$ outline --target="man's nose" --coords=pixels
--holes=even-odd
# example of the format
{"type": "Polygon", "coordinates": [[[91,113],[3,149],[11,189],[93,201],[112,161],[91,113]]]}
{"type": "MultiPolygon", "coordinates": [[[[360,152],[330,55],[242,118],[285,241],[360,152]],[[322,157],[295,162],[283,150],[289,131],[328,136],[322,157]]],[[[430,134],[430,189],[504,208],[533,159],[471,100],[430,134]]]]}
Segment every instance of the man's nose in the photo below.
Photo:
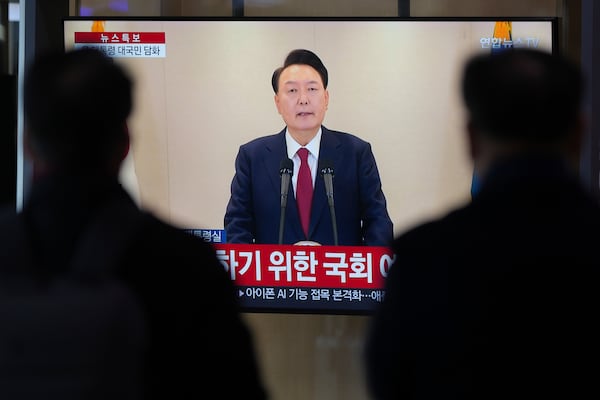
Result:
{"type": "Polygon", "coordinates": [[[307,91],[305,90],[301,90],[300,93],[299,100],[299,104],[308,104],[308,98],[307,91]]]}

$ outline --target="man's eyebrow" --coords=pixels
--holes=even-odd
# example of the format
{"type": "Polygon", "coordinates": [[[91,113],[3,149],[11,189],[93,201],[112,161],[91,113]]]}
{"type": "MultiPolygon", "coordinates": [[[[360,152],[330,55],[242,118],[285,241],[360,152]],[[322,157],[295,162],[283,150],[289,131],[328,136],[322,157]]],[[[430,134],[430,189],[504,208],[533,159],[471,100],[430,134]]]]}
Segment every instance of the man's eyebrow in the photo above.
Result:
{"type": "Polygon", "coordinates": [[[283,84],[297,84],[302,83],[313,84],[317,84],[321,83],[317,80],[301,81],[292,80],[288,80],[288,81],[283,82],[283,84]]]}

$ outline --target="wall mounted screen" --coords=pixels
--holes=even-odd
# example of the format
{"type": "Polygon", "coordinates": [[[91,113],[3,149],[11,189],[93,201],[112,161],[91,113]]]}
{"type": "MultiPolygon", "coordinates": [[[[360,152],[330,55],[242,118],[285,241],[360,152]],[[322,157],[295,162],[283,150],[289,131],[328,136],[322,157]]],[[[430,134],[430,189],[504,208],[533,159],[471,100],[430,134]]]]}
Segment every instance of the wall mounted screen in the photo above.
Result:
{"type": "MultiPolygon", "coordinates": [[[[288,274],[267,268],[278,248],[257,246],[232,250],[224,244],[223,220],[234,170],[234,160],[240,145],[257,137],[279,132],[285,125],[275,106],[270,77],[291,49],[304,48],[317,52],[329,71],[329,107],[323,124],[328,128],[352,133],[370,142],[377,161],[395,233],[399,233],[424,220],[441,215],[450,208],[470,200],[472,166],[465,143],[463,111],[458,86],[462,64],[472,53],[498,51],[512,46],[533,47],[555,52],[556,19],[527,19],[497,20],[479,18],[459,19],[218,19],[106,18],[70,18],[64,21],[65,48],[88,46],[100,48],[130,70],[136,82],[135,109],[130,121],[133,148],[122,170],[122,182],[140,205],[178,226],[215,243],[224,264],[238,285],[242,304],[247,310],[285,312],[369,313],[383,297],[382,286],[391,256],[380,249],[338,249],[346,253],[345,267],[337,266],[337,274],[325,274],[325,258],[337,249],[320,249],[314,272],[311,266],[301,272],[314,280],[301,280],[294,263],[294,251],[285,247],[280,265],[290,264],[288,274]],[[284,261],[287,249],[291,251],[291,260],[284,261]],[[358,252],[354,264],[350,259],[354,251],[358,252]],[[354,280],[349,276],[355,266],[354,280]],[[242,258],[254,253],[254,259],[242,258]],[[246,265],[245,277],[240,274],[246,265]]],[[[98,112],[98,118],[111,111],[110,104],[98,112]]],[[[301,256],[312,257],[311,250],[303,247],[301,256]]],[[[509,104],[499,112],[511,112],[509,104]]]]}

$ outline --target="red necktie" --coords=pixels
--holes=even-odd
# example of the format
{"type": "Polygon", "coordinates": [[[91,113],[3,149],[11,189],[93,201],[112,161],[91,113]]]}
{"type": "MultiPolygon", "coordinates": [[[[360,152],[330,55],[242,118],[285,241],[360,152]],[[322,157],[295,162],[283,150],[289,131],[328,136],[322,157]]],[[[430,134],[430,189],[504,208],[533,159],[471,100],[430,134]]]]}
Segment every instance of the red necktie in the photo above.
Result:
{"type": "Polygon", "coordinates": [[[300,148],[297,152],[300,158],[301,162],[298,175],[296,194],[297,203],[301,222],[306,237],[308,237],[309,223],[313,192],[312,178],[310,168],[308,164],[308,150],[305,148],[300,148]]]}

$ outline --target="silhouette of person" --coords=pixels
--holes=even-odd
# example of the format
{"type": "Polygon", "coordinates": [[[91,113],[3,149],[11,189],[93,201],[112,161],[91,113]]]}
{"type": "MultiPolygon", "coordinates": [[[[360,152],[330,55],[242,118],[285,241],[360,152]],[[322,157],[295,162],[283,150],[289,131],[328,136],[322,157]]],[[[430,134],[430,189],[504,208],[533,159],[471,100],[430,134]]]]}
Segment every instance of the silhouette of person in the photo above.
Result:
{"type": "Polygon", "coordinates": [[[385,281],[385,296],[370,322],[365,347],[365,370],[368,389],[373,399],[493,399],[570,398],[597,397],[598,389],[588,361],[596,359],[598,330],[593,320],[598,306],[597,276],[600,257],[597,250],[600,239],[600,209],[597,201],[582,185],[576,173],[584,123],[582,107],[583,77],[579,69],[565,58],[538,50],[518,48],[496,54],[474,55],[465,65],[462,78],[462,94],[467,112],[466,132],[471,155],[478,172],[479,188],[471,202],[451,211],[444,217],[421,224],[397,236],[391,245],[396,258],[385,281]]]}
{"type": "MultiPolygon", "coordinates": [[[[97,241],[101,249],[132,217],[143,216],[143,228],[129,239],[114,269],[117,276],[136,295],[142,307],[148,334],[143,356],[142,390],[144,399],[199,398],[215,392],[222,398],[266,399],[250,331],[240,314],[232,282],[209,244],[138,208],[130,196],[119,183],[118,174],[122,161],[128,153],[130,142],[127,120],[132,110],[134,82],[126,70],[97,50],[82,49],[42,55],[36,58],[28,70],[24,83],[25,147],[34,167],[32,189],[21,212],[5,209],[0,218],[0,229],[3,233],[0,271],[24,276],[33,274],[46,283],[60,279],[68,270],[76,247],[87,226],[108,210],[118,211],[121,224],[97,241]],[[27,241],[36,268],[28,269],[21,263],[26,255],[16,253],[21,241],[27,241]],[[25,233],[22,238],[14,227],[25,233]]],[[[45,376],[43,371],[29,371],[40,375],[31,379],[58,379],[65,371],[55,368],[45,376]]],[[[81,398],[122,398],[119,388],[110,388],[111,396],[89,393],[81,398]]],[[[25,381],[20,383],[24,389],[32,385],[25,381]]],[[[107,393],[104,387],[94,387],[102,393],[107,393]]],[[[127,343],[124,347],[136,346],[140,343],[127,343]]],[[[111,371],[99,370],[103,374],[111,371]]]]}
{"type": "Polygon", "coordinates": [[[281,243],[288,244],[309,241],[324,245],[352,245],[387,246],[393,237],[393,225],[389,217],[377,165],[369,143],[351,134],[328,129],[323,124],[329,100],[328,85],[328,71],[318,56],[310,50],[296,49],[288,54],[283,65],[275,70],[272,77],[275,104],[286,125],[279,133],[258,138],[240,146],[235,162],[235,173],[231,185],[231,194],[224,219],[227,241],[231,243],[279,243],[280,219],[280,194],[281,190],[280,167],[282,160],[291,159],[293,163],[293,171],[284,218],[285,224],[281,243]],[[302,148],[307,150],[313,189],[305,230],[303,227],[296,199],[301,161],[297,151],[302,148]],[[332,167],[334,192],[333,209],[329,206],[326,186],[321,173],[323,164],[332,167]],[[331,215],[335,216],[337,232],[335,232],[331,215]]]}
{"type": "Polygon", "coordinates": [[[16,186],[15,182],[16,170],[16,152],[17,100],[17,81],[16,76],[7,74],[0,73],[0,146],[3,150],[3,154],[0,162],[0,204],[16,206],[16,186]]]}

